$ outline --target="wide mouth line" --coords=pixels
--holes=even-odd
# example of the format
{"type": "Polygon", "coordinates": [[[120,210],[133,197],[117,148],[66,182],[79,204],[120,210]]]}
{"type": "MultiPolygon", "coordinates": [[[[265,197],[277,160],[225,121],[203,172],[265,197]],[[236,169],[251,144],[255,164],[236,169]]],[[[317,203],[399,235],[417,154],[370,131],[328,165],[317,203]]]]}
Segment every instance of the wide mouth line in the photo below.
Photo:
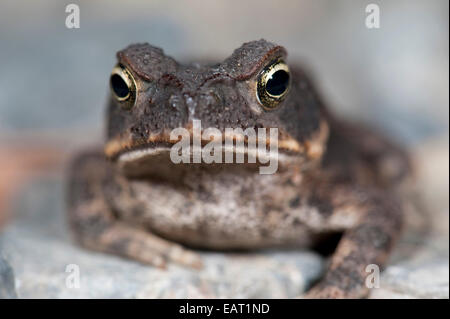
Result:
{"type": "Polygon", "coordinates": [[[164,150],[171,151],[169,150],[184,139],[188,139],[189,143],[184,142],[180,147],[192,147],[196,145],[204,147],[213,141],[217,142],[211,148],[219,146],[230,151],[229,147],[233,144],[233,151],[240,154],[244,153],[253,152],[258,149],[271,153],[275,151],[280,154],[291,157],[313,159],[311,160],[319,159],[325,150],[326,144],[325,142],[328,137],[328,125],[324,122],[322,122],[318,131],[303,142],[298,141],[287,134],[276,135],[276,137],[271,135],[261,138],[257,135],[252,135],[250,140],[248,134],[236,133],[229,135],[223,135],[217,139],[217,136],[209,136],[209,138],[205,138],[202,129],[197,135],[197,140],[195,141],[194,131],[187,129],[188,133],[184,136],[178,134],[177,138],[171,139],[171,134],[165,131],[151,135],[145,139],[132,139],[131,135],[114,138],[107,142],[104,149],[105,155],[110,159],[115,160],[124,154],[136,152],[139,154],[146,149],[149,156],[153,153],[148,150],[157,149],[159,153],[164,150]]]}
{"type": "MultiPolygon", "coordinates": [[[[224,147],[220,148],[221,158],[228,152],[234,155],[243,155],[245,158],[245,163],[247,163],[249,158],[254,158],[256,162],[266,162],[271,160],[286,159],[292,159],[290,160],[298,159],[299,157],[303,158],[303,154],[298,154],[291,151],[277,149],[273,150],[269,148],[262,149],[250,147],[250,149],[247,145],[237,146],[235,145],[231,147],[224,147]]],[[[157,156],[165,153],[169,154],[171,151],[171,147],[166,144],[161,144],[157,145],[152,145],[152,147],[145,147],[145,145],[120,153],[115,158],[121,162],[129,162],[139,160],[147,157],[149,158],[157,156]]],[[[186,157],[192,159],[196,151],[200,151],[200,156],[202,156],[203,148],[194,146],[192,144],[186,157]]]]}
{"type": "MultiPolygon", "coordinates": [[[[222,151],[231,152],[235,154],[246,154],[258,152],[267,153],[280,152],[286,155],[293,156],[297,156],[302,154],[300,145],[295,140],[289,139],[277,139],[277,143],[273,143],[271,139],[267,137],[262,146],[258,138],[251,142],[243,136],[239,136],[236,138],[224,138],[220,141],[216,141],[217,145],[222,151]]],[[[149,141],[135,141],[131,142],[114,140],[108,143],[105,148],[105,152],[108,157],[114,160],[120,158],[129,153],[141,153],[145,150],[148,157],[153,153],[157,154],[165,151],[169,152],[173,146],[182,140],[181,138],[170,140],[163,133],[155,136],[149,141]]],[[[195,145],[191,139],[191,134],[189,144],[184,145],[192,150],[196,147],[204,148],[205,146],[214,141],[214,139],[200,139],[200,145],[195,145]]]]}

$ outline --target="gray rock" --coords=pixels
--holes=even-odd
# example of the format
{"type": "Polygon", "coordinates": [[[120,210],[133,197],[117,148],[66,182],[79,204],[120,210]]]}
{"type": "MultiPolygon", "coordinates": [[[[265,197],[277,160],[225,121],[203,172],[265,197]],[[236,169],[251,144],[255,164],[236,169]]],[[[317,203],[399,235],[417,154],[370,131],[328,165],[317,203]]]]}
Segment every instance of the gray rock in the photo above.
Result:
{"type": "Polygon", "coordinates": [[[17,297],[15,289],[14,276],[13,270],[4,258],[0,251],[0,299],[8,299],[15,298],[17,297]]]}
{"type": "MultiPolygon", "coordinates": [[[[403,240],[397,249],[398,254],[410,250],[407,245],[413,245],[417,248],[413,255],[408,258],[394,262],[385,269],[381,276],[380,285],[380,289],[373,289],[370,296],[375,299],[386,298],[449,298],[449,265],[448,238],[439,235],[428,237],[423,243],[413,243],[403,240]]],[[[398,256],[393,255],[394,259],[398,259],[398,256]]]]}
{"type": "Polygon", "coordinates": [[[203,271],[196,271],[172,265],[165,271],[113,256],[89,251],[74,245],[67,233],[64,217],[62,186],[60,181],[44,180],[30,186],[20,197],[21,199],[15,209],[18,213],[16,220],[8,226],[2,235],[5,254],[15,270],[18,296],[24,298],[174,298],[221,297],[244,298],[287,298],[297,296],[319,277],[323,269],[323,259],[313,252],[303,251],[267,251],[255,253],[201,253],[205,264],[203,271]],[[79,288],[75,277],[79,273],[79,288]]]}

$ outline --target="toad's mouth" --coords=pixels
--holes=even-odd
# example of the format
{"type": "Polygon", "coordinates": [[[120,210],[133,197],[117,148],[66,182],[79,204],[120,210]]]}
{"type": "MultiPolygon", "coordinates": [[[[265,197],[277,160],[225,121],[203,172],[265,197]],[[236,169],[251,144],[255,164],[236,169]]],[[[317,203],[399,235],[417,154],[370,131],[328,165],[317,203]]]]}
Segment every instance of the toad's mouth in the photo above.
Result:
{"type": "Polygon", "coordinates": [[[209,152],[222,152],[218,158],[225,164],[226,153],[232,153],[233,163],[240,163],[237,158],[244,159],[244,163],[250,163],[253,158],[257,163],[262,164],[275,160],[283,164],[308,162],[320,159],[325,149],[326,140],[328,136],[328,127],[325,122],[322,122],[318,131],[304,142],[300,142],[282,131],[280,135],[273,136],[269,133],[265,139],[261,139],[256,136],[253,140],[244,134],[235,132],[231,135],[224,134],[219,138],[204,138],[204,134],[198,134],[196,145],[194,141],[196,137],[192,129],[186,129],[190,136],[171,138],[170,133],[165,131],[151,135],[146,139],[132,139],[131,136],[117,137],[107,142],[104,151],[107,157],[123,166],[154,163],[156,158],[160,160],[170,157],[173,163],[178,164],[172,158],[173,153],[181,154],[184,150],[180,146],[183,138],[189,142],[182,147],[188,147],[184,154],[184,160],[180,160],[179,164],[200,163],[206,163],[202,154],[194,161],[195,152],[203,154],[213,140],[220,146],[212,151],[210,146],[209,152]]]}

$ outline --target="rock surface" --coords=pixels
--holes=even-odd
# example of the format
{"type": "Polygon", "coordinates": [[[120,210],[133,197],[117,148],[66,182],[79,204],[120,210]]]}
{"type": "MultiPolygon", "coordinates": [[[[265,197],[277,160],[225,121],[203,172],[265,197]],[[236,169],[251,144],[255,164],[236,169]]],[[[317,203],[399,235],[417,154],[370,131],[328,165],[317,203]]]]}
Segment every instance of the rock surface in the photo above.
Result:
{"type": "Polygon", "coordinates": [[[0,299],[8,299],[15,298],[17,297],[15,289],[15,283],[13,271],[12,269],[0,252],[0,299]]]}

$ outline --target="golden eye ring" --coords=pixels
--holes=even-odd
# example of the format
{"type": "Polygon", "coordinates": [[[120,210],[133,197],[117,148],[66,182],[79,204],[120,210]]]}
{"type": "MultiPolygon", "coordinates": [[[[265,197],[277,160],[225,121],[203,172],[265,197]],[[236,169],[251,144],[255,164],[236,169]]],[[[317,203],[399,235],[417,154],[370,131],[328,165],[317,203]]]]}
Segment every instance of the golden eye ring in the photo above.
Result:
{"type": "Polygon", "coordinates": [[[257,84],[257,98],[260,104],[267,110],[272,110],[276,108],[280,102],[284,100],[290,88],[290,75],[288,65],[282,60],[275,60],[262,70],[258,77],[257,84]]]}
{"type": "Polygon", "coordinates": [[[132,75],[125,67],[119,64],[114,67],[110,76],[110,85],[111,91],[115,99],[119,102],[122,107],[126,109],[130,109],[134,106],[136,99],[136,83],[132,75]]]}

